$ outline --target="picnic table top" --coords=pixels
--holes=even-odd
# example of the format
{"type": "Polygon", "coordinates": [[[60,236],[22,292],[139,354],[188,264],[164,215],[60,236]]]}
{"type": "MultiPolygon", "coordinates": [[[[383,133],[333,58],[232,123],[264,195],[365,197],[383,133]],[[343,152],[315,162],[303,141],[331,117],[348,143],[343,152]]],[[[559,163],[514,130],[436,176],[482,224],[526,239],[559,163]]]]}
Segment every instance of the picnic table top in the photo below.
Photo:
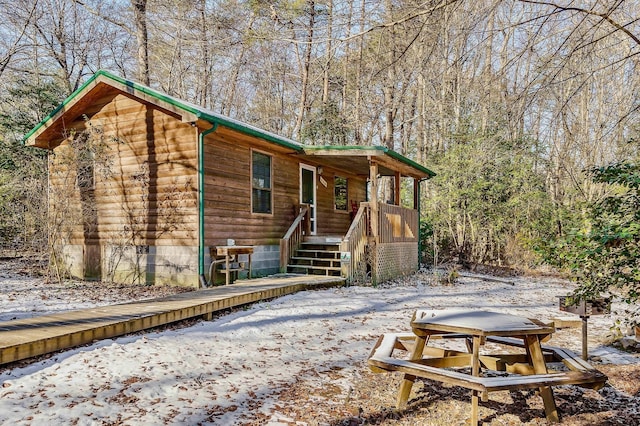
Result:
{"type": "Polygon", "coordinates": [[[513,336],[536,335],[549,335],[555,331],[554,327],[545,324],[537,320],[514,315],[487,311],[460,309],[448,309],[446,310],[418,310],[412,320],[411,325],[414,330],[426,330],[431,332],[458,333],[480,336],[513,336]]]}

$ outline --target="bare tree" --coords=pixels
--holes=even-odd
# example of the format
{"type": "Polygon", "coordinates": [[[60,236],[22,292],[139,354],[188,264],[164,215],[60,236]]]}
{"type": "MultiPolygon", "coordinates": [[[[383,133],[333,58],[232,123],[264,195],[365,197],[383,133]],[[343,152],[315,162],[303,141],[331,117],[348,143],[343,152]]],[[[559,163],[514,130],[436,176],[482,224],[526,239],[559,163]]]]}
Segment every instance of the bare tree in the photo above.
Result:
{"type": "Polygon", "coordinates": [[[9,4],[9,2],[0,1],[0,18],[2,22],[0,28],[4,27],[0,32],[6,35],[0,38],[0,77],[2,77],[3,73],[14,57],[19,52],[27,50],[29,46],[28,39],[28,30],[36,16],[37,8],[37,0],[34,0],[23,5],[25,14],[11,13],[11,10],[15,7],[15,3],[9,4]]]}
{"type": "Polygon", "coordinates": [[[138,74],[138,79],[144,84],[149,86],[150,82],[148,43],[147,18],[146,16],[147,0],[131,0],[134,13],[134,22],[136,30],[137,48],[138,74]]]}
{"type": "MultiPolygon", "coordinates": [[[[302,46],[302,53],[298,53],[298,58],[300,70],[301,81],[301,85],[298,110],[297,114],[296,123],[293,132],[293,137],[299,137],[305,117],[308,113],[309,109],[309,83],[311,68],[311,63],[314,38],[314,33],[316,22],[316,9],[315,0],[306,0],[306,7],[305,11],[308,19],[306,30],[305,42],[302,46]]],[[[296,48],[299,48],[299,44],[296,44],[296,48]]]]}

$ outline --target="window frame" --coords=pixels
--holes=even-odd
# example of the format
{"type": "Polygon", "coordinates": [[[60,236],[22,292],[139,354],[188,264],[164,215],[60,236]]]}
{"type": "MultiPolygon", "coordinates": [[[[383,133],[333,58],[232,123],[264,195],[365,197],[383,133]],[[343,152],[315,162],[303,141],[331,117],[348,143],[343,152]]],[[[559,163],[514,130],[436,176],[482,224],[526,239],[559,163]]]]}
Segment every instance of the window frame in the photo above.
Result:
{"type": "Polygon", "coordinates": [[[251,155],[250,159],[251,163],[250,172],[250,211],[252,215],[270,216],[274,216],[274,201],[273,196],[274,190],[273,167],[273,155],[263,151],[254,149],[251,149],[251,155]],[[254,185],[254,154],[262,155],[269,158],[269,180],[270,184],[269,188],[258,187],[254,185]],[[254,190],[265,191],[269,191],[269,212],[258,211],[254,211],[254,190]]]}

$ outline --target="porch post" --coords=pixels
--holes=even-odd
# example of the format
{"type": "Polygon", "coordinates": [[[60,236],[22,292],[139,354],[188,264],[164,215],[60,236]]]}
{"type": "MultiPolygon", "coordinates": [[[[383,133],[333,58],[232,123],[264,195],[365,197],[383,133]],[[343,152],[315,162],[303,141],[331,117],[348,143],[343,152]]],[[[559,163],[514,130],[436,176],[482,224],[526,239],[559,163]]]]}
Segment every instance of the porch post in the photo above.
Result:
{"type": "Polygon", "coordinates": [[[394,185],[394,204],[398,206],[400,206],[401,194],[400,195],[401,187],[401,176],[400,172],[395,172],[394,185]]]}
{"type": "Polygon", "coordinates": [[[413,184],[413,194],[414,192],[413,209],[417,210],[418,220],[418,227],[417,231],[418,243],[418,269],[420,269],[420,263],[422,251],[421,228],[421,213],[420,194],[421,180],[414,177],[413,184]]]}
{"type": "Polygon", "coordinates": [[[370,224],[372,236],[372,240],[370,245],[371,263],[371,279],[373,285],[377,285],[378,269],[378,258],[377,254],[379,238],[379,227],[378,194],[378,164],[369,158],[370,172],[370,190],[371,194],[370,205],[370,224]]]}
{"type": "Polygon", "coordinates": [[[370,188],[371,196],[370,203],[371,219],[370,217],[372,235],[374,238],[375,242],[378,242],[379,237],[378,220],[378,166],[376,162],[369,160],[370,166],[369,179],[370,177],[370,188]]]}

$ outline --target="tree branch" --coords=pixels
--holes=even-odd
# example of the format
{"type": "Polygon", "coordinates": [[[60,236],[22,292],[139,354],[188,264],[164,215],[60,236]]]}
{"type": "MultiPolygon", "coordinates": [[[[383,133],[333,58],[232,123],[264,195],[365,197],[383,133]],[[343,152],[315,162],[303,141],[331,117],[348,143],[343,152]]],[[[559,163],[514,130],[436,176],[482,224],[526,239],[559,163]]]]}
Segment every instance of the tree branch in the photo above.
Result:
{"type": "Polygon", "coordinates": [[[7,51],[6,56],[0,59],[0,77],[8,65],[13,55],[17,53],[20,49],[19,45],[26,32],[27,28],[33,17],[35,13],[37,5],[37,2],[34,2],[33,6],[31,9],[25,22],[24,28],[22,30],[11,47],[7,51]]]}
{"type": "MultiPolygon", "coordinates": [[[[358,33],[343,38],[337,39],[342,42],[347,41],[352,39],[357,38],[374,31],[380,29],[392,27],[406,22],[412,20],[421,16],[430,14],[436,11],[458,2],[459,0],[442,0],[439,4],[433,7],[421,11],[416,13],[412,13],[405,16],[397,20],[392,22],[382,23],[371,27],[358,33]]],[[[427,3],[423,3],[424,6],[427,3]]]]}
{"type": "Polygon", "coordinates": [[[552,2],[533,0],[518,0],[520,2],[553,7],[561,11],[574,11],[602,18],[619,31],[621,31],[634,41],[640,47],[640,38],[625,27],[630,24],[622,25],[610,17],[610,13],[603,13],[592,10],[571,6],[562,6],[552,2]]]}
{"type": "Polygon", "coordinates": [[[90,13],[106,21],[123,29],[129,34],[133,36],[135,34],[128,25],[123,22],[118,21],[112,18],[101,13],[97,10],[88,5],[82,0],[71,0],[75,3],[83,7],[90,13]]]}

